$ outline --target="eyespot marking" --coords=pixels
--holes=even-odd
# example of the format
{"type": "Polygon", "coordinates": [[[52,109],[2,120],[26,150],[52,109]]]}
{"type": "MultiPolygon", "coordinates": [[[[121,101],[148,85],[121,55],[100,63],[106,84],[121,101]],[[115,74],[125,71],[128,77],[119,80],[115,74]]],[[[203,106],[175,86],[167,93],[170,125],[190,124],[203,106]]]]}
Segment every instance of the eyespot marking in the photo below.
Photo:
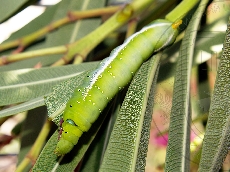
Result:
{"type": "MultiPolygon", "coordinates": [[[[69,119],[67,119],[66,122],[74,126],[77,126],[73,120],[69,119]]],[[[66,132],[65,131],[65,133],[66,133],[66,132]]]]}

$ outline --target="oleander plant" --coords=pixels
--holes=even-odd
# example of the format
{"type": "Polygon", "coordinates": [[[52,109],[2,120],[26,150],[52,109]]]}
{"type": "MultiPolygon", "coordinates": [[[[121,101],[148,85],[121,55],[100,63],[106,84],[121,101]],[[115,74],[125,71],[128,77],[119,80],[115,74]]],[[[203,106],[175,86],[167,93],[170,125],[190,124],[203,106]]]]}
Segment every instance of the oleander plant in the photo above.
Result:
{"type": "Polygon", "coordinates": [[[23,26],[17,26],[30,16],[31,12],[13,24],[15,28],[11,35],[0,43],[0,137],[1,145],[0,149],[1,161],[14,158],[11,165],[0,165],[0,170],[21,172],[32,171],[74,171],[79,172],[98,171],[102,172],[165,171],[172,172],[177,171],[206,172],[229,171],[230,165],[228,152],[230,145],[230,71],[230,61],[229,54],[230,44],[229,1],[192,0],[132,0],[128,1],[108,0],[60,0],[51,5],[44,5],[42,1],[31,0],[11,1],[0,0],[0,30],[5,27],[8,23],[31,7],[43,8],[42,13],[23,26]]]}

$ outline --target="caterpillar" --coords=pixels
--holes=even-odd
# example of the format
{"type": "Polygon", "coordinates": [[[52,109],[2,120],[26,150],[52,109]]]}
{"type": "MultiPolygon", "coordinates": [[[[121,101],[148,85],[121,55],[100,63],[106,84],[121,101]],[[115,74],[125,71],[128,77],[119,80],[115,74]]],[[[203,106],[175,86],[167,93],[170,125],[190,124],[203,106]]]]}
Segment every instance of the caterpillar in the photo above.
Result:
{"type": "Polygon", "coordinates": [[[63,119],[61,122],[61,126],[59,140],[55,150],[55,153],[59,156],[69,153],[77,143],[83,132],[87,132],[111,99],[115,96],[115,94],[130,82],[135,73],[141,65],[144,62],[154,53],[172,44],[175,40],[178,34],[178,28],[181,23],[181,21],[173,23],[163,19],[158,19],[146,26],[125,40],[123,44],[114,49],[110,54],[110,56],[104,59],[95,70],[89,73],[80,86],[77,87],[67,104],[63,114],[63,119]]]}

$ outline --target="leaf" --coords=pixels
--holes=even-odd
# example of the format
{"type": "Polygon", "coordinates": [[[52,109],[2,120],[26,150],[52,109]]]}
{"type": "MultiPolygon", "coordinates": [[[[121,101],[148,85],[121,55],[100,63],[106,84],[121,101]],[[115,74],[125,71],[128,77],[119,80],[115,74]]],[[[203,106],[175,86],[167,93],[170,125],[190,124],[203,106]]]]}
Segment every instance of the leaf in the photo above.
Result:
{"type": "MultiPolygon", "coordinates": [[[[48,47],[53,46],[57,46],[69,43],[71,43],[81,38],[91,32],[98,26],[99,26],[101,22],[101,18],[98,18],[94,19],[88,19],[80,20],[76,22],[66,25],[57,30],[57,31],[50,33],[47,39],[47,43],[46,46],[48,47]]],[[[76,0],[72,1],[61,1],[59,7],[58,5],[57,11],[54,16],[53,21],[55,21],[62,18],[66,16],[69,11],[83,11],[89,9],[96,9],[101,7],[104,6],[105,0],[96,0],[98,1],[89,0],[83,1],[79,0],[76,0]]]]}
{"type": "MultiPolygon", "coordinates": [[[[5,42],[6,42],[20,38],[36,31],[49,24],[50,23],[57,8],[59,4],[56,4],[56,5],[49,7],[46,8],[45,12],[36,18],[19,30],[11,35],[5,42]]],[[[35,58],[21,61],[8,64],[0,67],[0,72],[24,68],[30,68],[32,67],[40,61],[45,61],[50,60],[46,57],[42,57],[44,58],[39,57],[37,58],[35,58]]],[[[44,41],[40,42],[42,43],[36,44],[27,48],[26,51],[34,50],[42,48],[46,48],[44,47],[46,46],[44,41]]],[[[11,49],[7,51],[1,52],[0,55],[3,55],[11,53],[11,49]]],[[[46,63],[43,63],[43,67],[44,65],[46,63]]]]}
{"type": "Polygon", "coordinates": [[[24,8],[30,3],[34,2],[34,0],[33,1],[27,0],[9,0],[11,1],[0,0],[0,5],[1,3],[0,10],[0,23],[2,23],[2,22],[10,17],[18,11],[23,9],[24,8]]]}
{"type": "Polygon", "coordinates": [[[193,56],[194,46],[193,42],[196,38],[197,32],[202,15],[208,2],[208,0],[201,1],[186,30],[185,35],[183,39],[179,54],[179,60],[178,58],[174,87],[172,108],[170,118],[169,136],[169,140],[167,148],[165,171],[189,171],[190,161],[190,128],[191,124],[190,101],[190,77],[191,73],[193,56]]]}
{"type": "Polygon", "coordinates": [[[33,167],[32,171],[36,171],[34,172],[41,171],[52,171],[52,169],[56,164],[58,167],[61,156],[58,158],[54,153],[55,148],[58,141],[58,132],[56,131],[51,137],[43,149],[34,166],[33,167]]]}
{"type": "MultiPolygon", "coordinates": [[[[71,153],[66,155],[63,159],[57,159],[56,155],[53,153],[55,146],[52,146],[57,144],[57,133],[51,137],[40,156],[33,170],[36,171],[42,171],[46,170],[51,171],[51,170],[62,171],[72,171],[82,158],[89,146],[95,136],[98,129],[104,119],[105,113],[101,114],[99,118],[93,125],[91,129],[87,132],[83,134],[83,135],[74,149],[71,153]],[[45,165],[41,166],[41,164],[49,164],[49,168],[45,165]],[[71,159],[70,162],[66,160],[71,159]],[[52,155],[49,154],[54,154],[52,155]],[[45,158],[45,163],[44,161],[45,158]]],[[[49,114],[54,112],[64,103],[68,100],[71,95],[71,93],[77,85],[76,82],[68,80],[55,88],[57,94],[63,98],[61,99],[57,99],[59,98],[55,97],[55,93],[46,100],[48,103],[47,105],[49,114]],[[64,90],[63,87],[67,87],[64,90]],[[65,94],[69,94],[70,95],[65,95],[65,94]],[[75,82],[75,86],[73,86],[74,84],[75,82]],[[68,90],[66,93],[64,92],[68,90]],[[70,90],[73,89],[72,91],[70,90]]],[[[146,72],[149,72],[149,77],[154,75],[154,68],[155,70],[160,57],[156,57],[158,58],[150,61],[152,62],[148,65],[153,65],[152,70],[144,70],[144,71],[140,77],[146,76],[146,72]],[[156,64],[154,66],[153,63],[155,60],[156,64]]],[[[150,86],[148,83],[148,88],[150,91],[151,80],[150,82],[150,86]]],[[[143,95],[148,94],[143,91],[142,92],[143,95]]],[[[55,120],[57,125],[60,121],[56,120],[55,120]]],[[[145,148],[146,150],[147,145],[146,143],[145,148]]],[[[138,102],[135,103],[139,103],[139,100],[138,102]]],[[[103,111],[106,112],[107,110],[103,111]]],[[[79,81],[78,84],[80,84],[79,81]]]]}
{"type": "Polygon", "coordinates": [[[82,159],[91,143],[94,139],[107,113],[110,106],[108,106],[99,117],[89,130],[89,131],[83,134],[79,140],[79,141],[72,151],[64,156],[65,157],[57,157],[57,155],[53,153],[55,149],[58,141],[58,132],[56,131],[49,140],[42,151],[35,164],[32,170],[33,171],[35,172],[40,171],[58,171],[60,172],[73,171],[81,160],[82,159]]]}
{"type": "Polygon", "coordinates": [[[147,105],[143,122],[143,126],[141,132],[141,137],[139,143],[140,143],[139,145],[137,157],[135,171],[143,171],[146,165],[146,160],[148,149],[148,145],[150,134],[151,125],[153,110],[155,93],[155,89],[157,84],[158,75],[159,67],[159,65],[156,71],[149,95],[147,105]]]}
{"type": "Polygon", "coordinates": [[[44,98],[42,97],[38,97],[40,98],[37,98],[27,102],[14,106],[0,111],[0,118],[9,116],[22,112],[30,110],[41,106],[45,105],[44,100],[44,98]]]}
{"type": "Polygon", "coordinates": [[[83,158],[83,160],[80,166],[80,171],[83,172],[89,172],[87,171],[94,172],[98,172],[102,161],[104,156],[105,151],[108,144],[111,133],[113,129],[114,124],[120,109],[121,104],[124,98],[124,93],[126,93],[126,90],[122,90],[124,91],[118,93],[115,97],[112,103],[112,106],[108,114],[99,131],[83,158]]]}
{"type": "Polygon", "coordinates": [[[59,125],[60,121],[60,116],[65,107],[65,105],[72,95],[76,87],[82,83],[83,78],[85,78],[87,73],[88,72],[86,72],[81,74],[77,77],[74,77],[58,85],[53,88],[53,92],[49,96],[45,97],[45,103],[47,107],[48,111],[48,115],[49,119],[50,119],[58,125],[59,125]]]}
{"type": "Polygon", "coordinates": [[[230,70],[229,65],[230,61],[229,56],[229,49],[230,45],[229,40],[230,29],[229,20],[228,23],[223,50],[218,69],[217,74],[214,91],[211,102],[211,107],[210,107],[208,120],[206,128],[206,132],[204,138],[201,157],[201,162],[199,168],[199,172],[210,171],[219,171],[222,165],[225,158],[228,153],[230,145],[230,127],[229,114],[230,108],[229,110],[230,94],[230,70]]]}
{"type": "MultiPolygon", "coordinates": [[[[228,21],[229,14],[222,16],[218,19],[212,23],[206,25],[201,28],[202,30],[197,33],[197,36],[195,40],[193,40],[193,44],[195,44],[193,61],[193,65],[197,65],[202,63],[210,59],[214,53],[216,54],[220,54],[222,50],[221,48],[219,49],[215,49],[214,51],[213,47],[217,47],[223,44],[225,35],[226,25],[228,21]]],[[[162,52],[165,54],[163,56],[166,58],[167,62],[162,64],[159,73],[159,81],[161,81],[165,80],[170,77],[173,77],[176,70],[176,63],[179,56],[179,52],[178,50],[181,44],[181,41],[175,42],[172,46],[162,52]]]]}
{"type": "Polygon", "coordinates": [[[122,171],[134,171],[135,169],[138,171],[144,171],[146,154],[147,153],[148,141],[151,120],[152,112],[153,108],[152,101],[150,106],[146,109],[147,104],[150,91],[151,91],[152,83],[160,58],[159,54],[152,57],[148,62],[144,63],[135,76],[132,81],[125,98],[114,126],[104,157],[100,171],[119,171],[122,165],[122,171]],[[148,120],[144,121],[146,117],[148,120]],[[142,162],[137,162],[137,160],[140,161],[142,162]]]}
{"type": "Polygon", "coordinates": [[[60,67],[53,67],[37,69],[23,69],[11,71],[4,72],[0,73],[0,95],[5,98],[0,100],[0,105],[6,105],[10,104],[23,102],[42,96],[52,92],[52,87],[57,84],[72,77],[76,76],[95,67],[99,63],[95,62],[87,63],[77,65],[71,65],[60,67]]]}
{"type": "MultiPolygon", "coordinates": [[[[35,31],[49,24],[53,21],[55,21],[61,18],[66,17],[67,13],[72,10],[82,10],[99,8],[105,5],[105,0],[99,0],[95,1],[91,0],[83,1],[79,0],[75,0],[69,1],[64,0],[59,3],[53,7],[47,9],[44,14],[43,14],[34,20],[26,26],[17,32],[17,34],[13,35],[9,40],[22,37],[22,36],[35,31]],[[41,23],[41,26],[38,25],[41,23]]],[[[26,51],[36,50],[38,49],[57,46],[60,45],[65,45],[73,42],[86,35],[94,30],[99,26],[101,22],[101,18],[94,18],[92,19],[87,19],[76,21],[78,22],[68,24],[52,32],[47,34],[45,38],[45,43],[44,41],[38,44],[33,45],[26,49],[26,51]]],[[[0,67],[0,71],[4,71],[8,70],[32,67],[36,65],[36,64],[40,62],[42,66],[47,66],[52,64],[59,59],[63,55],[51,55],[47,56],[42,56],[13,63],[7,65],[2,67],[0,67]]]]}
{"type": "Polygon", "coordinates": [[[36,108],[28,112],[27,117],[24,122],[23,125],[20,140],[20,152],[18,156],[18,163],[16,164],[20,164],[22,160],[26,157],[26,155],[29,151],[33,145],[38,136],[39,133],[46,119],[47,112],[45,107],[44,106],[42,107],[36,108]]]}
{"type": "Polygon", "coordinates": [[[108,125],[105,122],[108,122],[108,120],[105,120],[103,124],[95,138],[92,142],[88,149],[87,150],[82,160],[82,163],[79,164],[81,168],[81,172],[98,172],[100,165],[102,159],[104,154],[103,150],[105,145],[107,145],[103,142],[105,142],[106,134],[106,128],[104,128],[108,125]]]}
{"type": "MultiPolygon", "coordinates": [[[[94,18],[92,19],[88,19],[80,20],[76,22],[68,24],[49,34],[48,34],[45,47],[51,47],[55,46],[64,45],[74,42],[79,39],[96,29],[100,24],[102,19],[98,18],[94,18]]],[[[89,9],[94,9],[102,7],[105,5],[105,0],[88,0],[84,1],[80,0],[73,0],[71,1],[61,1],[54,16],[53,21],[55,21],[66,16],[69,11],[73,10],[81,11],[89,9]]],[[[42,62],[43,65],[48,65],[53,63],[58,60],[62,56],[60,55],[50,55],[49,58],[53,59],[46,62],[42,62]]]]}

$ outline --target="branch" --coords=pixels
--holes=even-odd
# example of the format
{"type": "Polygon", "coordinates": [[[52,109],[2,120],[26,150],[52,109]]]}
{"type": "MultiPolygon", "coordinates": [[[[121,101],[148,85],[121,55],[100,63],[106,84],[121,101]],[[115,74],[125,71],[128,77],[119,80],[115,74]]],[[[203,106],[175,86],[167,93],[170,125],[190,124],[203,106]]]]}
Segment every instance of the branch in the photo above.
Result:
{"type": "Polygon", "coordinates": [[[33,33],[23,37],[16,40],[11,41],[0,45],[0,51],[4,51],[4,50],[12,48],[18,46],[17,50],[16,50],[12,53],[18,53],[22,52],[25,48],[26,47],[32,43],[45,35],[50,32],[64,25],[69,23],[74,22],[77,20],[84,19],[84,18],[97,17],[102,16],[106,14],[112,14],[119,10],[122,7],[120,6],[110,6],[110,7],[95,9],[82,11],[70,12],[67,15],[67,17],[65,17],[54,22],[48,25],[33,33]]]}

